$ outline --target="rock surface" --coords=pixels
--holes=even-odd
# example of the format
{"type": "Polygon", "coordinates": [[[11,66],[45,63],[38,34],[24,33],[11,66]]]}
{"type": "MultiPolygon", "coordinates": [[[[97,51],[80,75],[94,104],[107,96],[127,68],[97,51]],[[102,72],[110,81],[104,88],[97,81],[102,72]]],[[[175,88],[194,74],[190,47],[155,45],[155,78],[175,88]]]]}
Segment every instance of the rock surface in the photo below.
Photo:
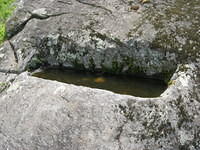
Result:
{"type": "Polygon", "coordinates": [[[9,88],[0,94],[0,149],[4,150],[8,149],[23,150],[64,150],[68,149],[73,150],[137,150],[165,150],[181,150],[185,149],[190,150],[196,150],[200,149],[200,116],[199,112],[200,108],[200,97],[196,94],[194,89],[198,87],[195,81],[197,78],[196,66],[192,65],[180,66],[173,78],[173,83],[159,98],[139,98],[130,96],[115,94],[111,92],[56,82],[57,81],[50,81],[29,76],[25,73],[18,75],[9,88]]]}
{"type": "Polygon", "coordinates": [[[148,75],[165,74],[163,78],[174,71],[179,63],[186,63],[190,60],[194,61],[199,55],[199,36],[200,32],[199,25],[199,14],[200,12],[198,0],[188,0],[184,1],[178,0],[169,0],[164,2],[161,0],[151,1],[150,3],[142,4],[138,1],[114,0],[105,1],[103,0],[54,0],[50,1],[46,0],[38,1],[23,0],[18,3],[19,7],[13,17],[8,21],[7,26],[8,37],[13,44],[19,61],[18,69],[22,70],[29,69],[35,69],[42,65],[59,66],[96,71],[129,74],[141,74],[148,75]],[[131,9],[132,6],[140,6],[137,11],[131,9]]]}
{"type": "Polygon", "coordinates": [[[12,48],[11,43],[10,44],[7,40],[0,48],[0,71],[3,72],[17,72],[17,61],[19,61],[15,58],[15,54],[12,48]]]}
{"type": "Polygon", "coordinates": [[[17,75],[16,74],[12,74],[2,73],[0,71],[0,94],[6,90],[11,84],[14,80],[17,75]]]}
{"type": "Polygon", "coordinates": [[[200,150],[200,86],[199,37],[200,31],[199,27],[200,3],[196,0],[165,0],[152,0],[148,3],[143,4],[138,1],[114,0],[87,0],[18,0],[16,12],[7,23],[8,40],[0,47],[0,150],[108,150],[200,150]],[[117,94],[108,91],[72,85],[31,77],[28,72],[17,74],[26,70],[35,69],[42,66],[57,66],[96,71],[109,72],[117,74],[124,73],[130,74],[155,75],[159,78],[165,79],[170,74],[176,70],[169,82],[169,88],[158,98],[143,98],[117,94]]]}

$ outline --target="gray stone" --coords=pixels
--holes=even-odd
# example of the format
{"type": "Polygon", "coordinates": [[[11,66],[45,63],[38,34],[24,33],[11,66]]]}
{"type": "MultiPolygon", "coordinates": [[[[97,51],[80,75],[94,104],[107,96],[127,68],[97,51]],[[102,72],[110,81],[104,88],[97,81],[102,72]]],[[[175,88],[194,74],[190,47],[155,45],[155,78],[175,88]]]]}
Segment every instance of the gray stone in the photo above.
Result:
{"type": "Polygon", "coordinates": [[[195,61],[199,55],[198,47],[200,42],[199,38],[199,5],[198,0],[190,1],[183,1],[173,0],[164,2],[159,0],[144,4],[139,3],[139,1],[134,1],[130,4],[123,0],[115,0],[105,1],[101,0],[89,1],[80,0],[68,1],[51,1],[43,0],[39,3],[36,1],[22,0],[16,12],[10,19],[7,24],[7,30],[8,34],[16,48],[17,55],[19,59],[19,70],[35,69],[42,65],[59,66],[96,71],[108,72],[120,74],[134,74],[141,73],[148,75],[164,74],[168,79],[168,74],[173,72],[179,63],[183,63],[187,64],[188,61],[195,61]],[[131,10],[131,5],[136,5],[140,7],[138,11],[131,10]]]}
{"type": "Polygon", "coordinates": [[[14,80],[17,75],[15,74],[9,74],[0,72],[0,93],[4,92],[11,84],[14,80]]]}
{"type": "Polygon", "coordinates": [[[197,77],[196,67],[193,63],[189,65],[181,66],[180,65],[172,79],[173,81],[167,90],[159,98],[142,98],[125,95],[116,94],[108,91],[61,83],[32,77],[25,73],[19,75],[7,90],[0,94],[0,149],[4,150],[8,149],[23,150],[63,150],[67,149],[74,150],[131,150],[129,149],[138,150],[165,150],[178,150],[182,149],[193,150],[198,150],[200,147],[200,124],[199,126],[200,116],[199,112],[200,106],[200,100],[193,90],[197,87],[195,83],[199,76],[197,77]]]}
{"type": "Polygon", "coordinates": [[[10,41],[6,41],[1,47],[0,45],[0,72],[16,72],[18,70],[17,63],[18,60],[15,57],[14,50],[11,45],[12,44],[8,42],[10,41]]]}
{"type": "Polygon", "coordinates": [[[143,4],[138,1],[114,0],[105,1],[101,0],[39,0],[17,0],[17,8],[14,14],[7,22],[7,35],[9,40],[0,47],[0,150],[105,150],[200,150],[200,83],[199,24],[200,4],[198,0],[190,1],[170,0],[164,1],[158,0],[143,4]],[[45,65],[50,66],[58,66],[119,74],[131,74],[142,73],[146,75],[155,75],[159,78],[169,79],[168,75],[175,71],[168,83],[168,88],[159,98],[144,98],[117,94],[105,90],[95,89],[36,78],[31,76],[26,72],[19,75],[8,73],[13,72],[18,73],[29,69],[33,70],[45,65]],[[138,10],[132,10],[132,5],[140,6],[138,10]]]}

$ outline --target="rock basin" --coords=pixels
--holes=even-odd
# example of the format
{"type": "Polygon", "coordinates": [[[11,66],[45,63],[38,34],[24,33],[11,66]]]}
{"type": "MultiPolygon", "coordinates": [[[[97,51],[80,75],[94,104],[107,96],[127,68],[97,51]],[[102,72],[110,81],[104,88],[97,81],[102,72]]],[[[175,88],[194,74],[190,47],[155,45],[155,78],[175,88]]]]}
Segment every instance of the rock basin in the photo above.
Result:
{"type": "Polygon", "coordinates": [[[48,68],[50,69],[43,70],[33,73],[33,76],[37,77],[51,80],[55,80],[61,82],[78,85],[96,88],[109,90],[117,93],[131,95],[141,97],[159,97],[164,91],[167,87],[167,86],[164,82],[164,81],[153,79],[142,78],[130,76],[119,76],[107,74],[102,74],[80,71],[76,71],[64,69],[48,68]]]}
{"type": "Polygon", "coordinates": [[[200,95],[199,30],[199,10],[200,5],[198,0],[170,0],[164,1],[158,0],[143,4],[138,1],[132,1],[132,5],[140,6],[138,10],[130,10],[130,4],[124,0],[111,0],[107,1],[99,0],[86,1],[74,0],[69,1],[59,0],[43,0],[39,1],[33,0],[18,0],[16,11],[7,24],[8,39],[0,48],[0,146],[2,150],[12,149],[17,150],[64,150],[68,149],[73,150],[161,150],[200,150],[200,113],[200,95]],[[40,67],[48,67],[50,66],[66,67],[94,71],[99,71],[117,74],[139,74],[145,76],[153,76],[170,82],[169,86],[160,97],[152,98],[144,98],[118,94],[104,90],[90,88],[46,80],[30,76],[26,71],[34,70],[40,67]]]}

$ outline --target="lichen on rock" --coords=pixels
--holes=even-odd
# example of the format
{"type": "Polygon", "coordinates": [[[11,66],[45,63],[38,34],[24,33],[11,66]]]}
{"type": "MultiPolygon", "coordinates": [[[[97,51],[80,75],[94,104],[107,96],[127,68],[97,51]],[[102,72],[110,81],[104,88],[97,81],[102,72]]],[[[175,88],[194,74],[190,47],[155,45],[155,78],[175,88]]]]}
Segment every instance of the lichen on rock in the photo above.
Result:
{"type": "MultiPolygon", "coordinates": [[[[199,18],[200,3],[196,0],[165,0],[152,0],[148,3],[142,3],[138,1],[114,0],[105,1],[99,0],[50,1],[46,0],[37,1],[25,0],[20,0],[13,16],[8,20],[6,28],[9,40],[0,47],[0,73],[0,88],[0,150],[15,149],[26,150],[37,149],[41,150],[45,149],[54,150],[66,149],[75,150],[130,150],[134,149],[147,150],[200,150],[200,127],[199,123],[200,117],[200,87],[199,18]],[[95,72],[104,72],[116,74],[137,75],[165,80],[168,85],[166,91],[156,98],[145,98],[116,94],[109,91],[89,88],[31,77],[28,73],[20,73],[29,70],[34,70],[41,67],[59,67],[84,70],[95,72]],[[137,10],[130,10],[130,5],[138,5],[137,10]],[[16,73],[10,80],[10,72],[16,73]]],[[[104,82],[101,78],[95,82],[104,82]]]]}

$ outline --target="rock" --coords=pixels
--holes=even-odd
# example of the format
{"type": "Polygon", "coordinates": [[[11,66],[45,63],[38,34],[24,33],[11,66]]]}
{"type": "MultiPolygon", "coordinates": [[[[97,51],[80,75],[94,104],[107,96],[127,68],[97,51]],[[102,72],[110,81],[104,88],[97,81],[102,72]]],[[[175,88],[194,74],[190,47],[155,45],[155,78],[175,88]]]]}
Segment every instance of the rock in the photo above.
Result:
{"type": "Polygon", "coordinates": [[[16,76],[16,74],[12,74],[2,73],[0,71],[0,94],[6,90],[14,80],[16,76]]]}
{"type": "Polygon", "coordinates": [[[53,150],[71,149],[72,150],[119,150],[128,150],[132,149],[149,150],[161,150],[165,149],[170,150],[180,150],[178,149],[197,150],[200,148],[200,124],[199,126],[200,116],[199,112],[200,106],[200,99],[194,94],[195,82],[197,78],[194,63],[186,66],[179,66],[179,68],[172,78],[173,83],[159,98],[142,98],[125,95],[116,94],[108,91],[78,86],[51,81],[29,76],[27,73],[23,73],[18,76],[7,90],[0,94],[0,149],[31,150],[42,150],[46,149],[53,150]]]}
{"type": "Polygon", "coordinates": [[[41,9],[37,9],[32,12],[32,16],[36,16],[41,19],[45,19],[48,18],[47,11],[46,12],[45,8],[39,8],[41,9]]]}
{"type": "Polygon", "coordinates": [[[99,0],[72,0],[42,0],[38,1],[24,0],[17,0],[17,10],[7,23],[7,35],[9,39],[0,47],[0,149],[5,150],[11,149],[18,150],[64,150],[68,149],[75,150],[200,150],[200,144],[200,89],[199,18],[200,4],[198,0],[186,1],[173,0],[167,1],[158,0],[143,4],[138,1],[112,0],[107,1],[99,0]],[[116,74],[137,74],[156,77],[162,79],[170,79],[168,88],[159,98],[144,98],[117,94],[108,91],[61,83],[32,77],[26,72],[17,74],[24,71],[47,66],[57,66],[94,71],[108,72],[116,74]],[[137,11],[129,11],[132,4],[140,7],[137,11]]]}
{"type": "Polygon", "coordinates": [[[15,52],[14,47],[10,46],[13,45],[8,41],[7,41],[1,46],[0,47],[0,72],[17,72],[18,68],[17,65],[17,61],[18,61],[15,56],[15,52]]]}
{"type": "Polygon", "coordinates": [[[149,76],[154,75],[162,79],[169,78],[169,74],[171,75],[180,63],[186,64],[191,61],[195,61],[199,54],[198,48],[200,43],[198,30],[199,18],[198,0],[182,2],[176,0],[163,2],[159,0],[148,3],[142,4],[139,1],[130,3],[141,8],[137,11],[129,11],[131,4],[121,0],[111,0],[107,2],[101,0],[89,1],[80,0],[70,1],[51,1],[43,0],[39,3],[35,1],[31,1],[25,0],[21,6],[7,24],[7,30],[8,34],[16,48],[17,55],[19,60],[19,70],[35,69],[43,65],[58,66],[95,71],[108,72],[118,74],[141,74],[149,76]]]}

